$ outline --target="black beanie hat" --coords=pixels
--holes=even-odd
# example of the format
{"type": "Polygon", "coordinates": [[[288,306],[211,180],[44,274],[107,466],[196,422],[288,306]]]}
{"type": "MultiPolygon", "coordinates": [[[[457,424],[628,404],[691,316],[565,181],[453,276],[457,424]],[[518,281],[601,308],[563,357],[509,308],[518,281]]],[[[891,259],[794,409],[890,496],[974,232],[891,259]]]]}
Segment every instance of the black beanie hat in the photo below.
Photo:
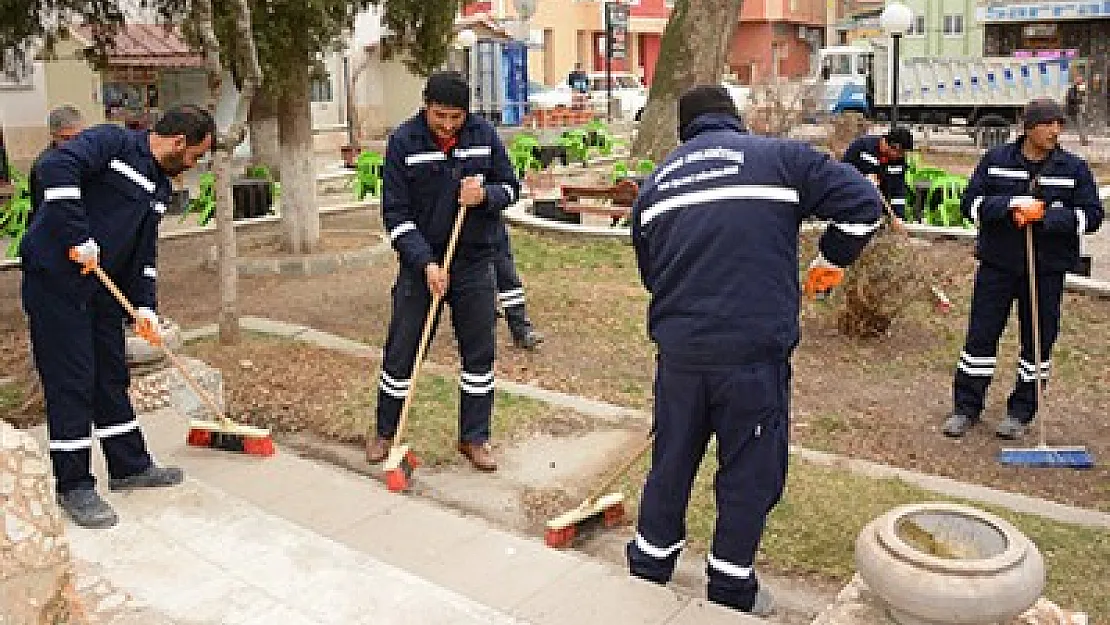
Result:
{"type": "Polygon", "coordinates": [[[1057,102],[1051,99],[1043,98],[1031,100],[1026,106],[1023,115],[1023,125],[1027,129],[1039,124],[1057,121],[1064,122],[1066,118],[1063,110],[1057,102]]]}
{"type": "Polygon", "coordinates": [[[715,85],[699,85],[686,90],[679,99],[678,108],[679,124],[678,128],[680,137],[684,135],[683,129],[697,117],[702,114],[713,113],[727,114],[740,121],[740,115],[735,106],[734,102],[728,92],[723,86],[715,85]]]}
{"type": "Polygon", "coordinates": [[[459,108],[465,111],[469,111],[470,103],[470,92],[469,85],[460,73],[452,71],[435,72],[428,78],[424,92],[424,103],[434,103],[459,108]]]}

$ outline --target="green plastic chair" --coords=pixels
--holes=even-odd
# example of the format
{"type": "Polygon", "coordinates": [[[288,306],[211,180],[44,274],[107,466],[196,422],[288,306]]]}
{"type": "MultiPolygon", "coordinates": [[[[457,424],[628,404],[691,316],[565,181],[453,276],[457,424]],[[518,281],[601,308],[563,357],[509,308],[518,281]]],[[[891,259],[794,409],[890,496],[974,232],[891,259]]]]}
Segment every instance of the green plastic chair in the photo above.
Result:
{"type": "Polygon", "coordinates": [[[588,159],[589,155],[589,148],[587,145],[587,134],[582,130],[577,129],[564,131],[558,140],[558,144],[566,150],[568,161],[577,161],[584,164],[588,159]]]}
{"type": "Polygon", "coordinates": [[[362,151],[356,159],[356,176],[354,188],[356,200],[362,201],[368,194],[380,199],[383,185],[382,171],[384,166],[384,157],[380,153],[372,151],[362,151]]]}
{"type": "Polygon", "coordinates": [[[636,171],[638,175],[646,176],[651,174],[655,170],[656,166],[655,162],[650,159],[641,159],[637,162],[636,171]]]}
{"type": "Polygon", "coordinates": [[[543,167],[536,155],[540,145],[536,137],[526,134],[515,136],[508,150],[510,159],[519,178],[523,178],[529,170],[538,170],[543,167]]]}
{"type": "Polygon", "coordinates": [[[27,230],[32,207],[28,179],[19,172],[14,170],[9,170],[9,178],[13,188],[13,196],[0,207],[0,235],[12,239],[5,252],[8,258],[14,258],[18,256],[20,243],[27,230]]]}
{"type": "Polygon", "coordinates": [[[216,207],[215,188],[215,177],[213,172],[204,172],[198,178],[198,194],[196,198],[191,198],[179,221],[183,223],[191,215],[196,214],[199,226],[204,226],[212,219],[216,207]]]}
{"type": "Polygon", "coordinates": [[[611,178],[612,183],[615,184],[616,182],[629,176],[629,168],[626,162],[618,161],[613,164],[613,168],[611,178]]]}
{"type": "Polygon", "coordinates": [[[965,221],[960,208],[961,199],[968,182],[964,176],[948,175],[934,180],[931,188],[926,196],[925,211],[925,220],[928,225],[950,227],[966,227],[965,221]]]}

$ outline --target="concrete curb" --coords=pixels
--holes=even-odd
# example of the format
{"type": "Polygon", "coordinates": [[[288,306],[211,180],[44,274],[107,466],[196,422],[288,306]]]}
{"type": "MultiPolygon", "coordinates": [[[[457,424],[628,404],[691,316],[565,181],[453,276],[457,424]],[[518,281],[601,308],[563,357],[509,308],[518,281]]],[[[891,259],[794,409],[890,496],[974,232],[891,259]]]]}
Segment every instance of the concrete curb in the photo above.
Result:
{"type": "MultiPolygon", "coordinates": [[[[1016,512],[1030,514],[1064,523],[1097,528],[1110,528],[1110,514],[1062,504],[1044,499],[958,481],[947,477],[932,475],[792,445],[790,453],[815,464],[844,468],[855,474],[881,479],[899,479],[938,494],[1006,508],[1016,512]]],[[[606,421],[635,420],[650,423],[651,415],[644,411],[580,397],[531,385],[497,379],[496,386],[502,391],[572,410],[606,421]]],[[[309,343],[327,349],[333,349],[359,357],[380,358],[380,349],[309,327],[256,317],[242,317],[240,322],[242,329],[309,343]]],[[[187,342],[215,334],[217,327],[210,325],[182,333],[187,342]]],[[[454,368],[427,363],[430,371],[453,374],[454,368]]]]}
{"type": "MultiPolygon", "coordinates": [[[[187,228],[159,233],[159,240],[170,240],[217,232],[215,222],[211,222],[207,225],[187,228]]],[[[321,215],[335,214],[367,208],[380,208],[380,200],[374,199],[358,202],[351,202],[320,208],[321,215]]],[[[280,213],[258,217],[240,219],[234,221],[236,230],[280,222],[280,213]]],[[[19,258],[0,260],[0,271],[17,269],[21,268],[21,262],[19,258]]]]}
{"type": "MultiPolygon", "coordinates": [[[[306,255],[286,257],[254,258],[240,257],[236,259],[239,276],[279,275],[316,276],[331,274],[341,269],[362,268],[370,267],[383,257],[392,255],[393,250],[384,233],[374,233],[373,236],[379,239],[379,243],[363,248],[338,252],[323,252],[306,255]]],[[[218,267],[218,248],[211,246],[203,267],[209,271],[216,271],[218,267]]]]}

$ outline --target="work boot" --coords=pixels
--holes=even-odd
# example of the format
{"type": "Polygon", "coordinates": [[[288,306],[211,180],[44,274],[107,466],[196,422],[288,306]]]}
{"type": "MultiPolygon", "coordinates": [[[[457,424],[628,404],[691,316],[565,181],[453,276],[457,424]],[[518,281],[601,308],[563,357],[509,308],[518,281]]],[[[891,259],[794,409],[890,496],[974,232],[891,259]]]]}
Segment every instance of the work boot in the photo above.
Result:
{"type": "Polygon", "coordinates": [[[959,438],[965,435],[968,430],[976,424],[978,420],[967,415],[955,411],[946,421],[943,426],[942,431],[944,435],[953,438],[959,438]]]}
{"type": "Polygon", "coordinates": [[[109,489],[113,491],[121,491],[142,488],[169,487],[182,483],[184,479],[184,473],[182,469],[174,467],[160,467],[153,465],[139,473],[122,478],[114,478],[109,480],[109,489]]]}
{"type": "Polygon", "coordinates": [[[492,450],[491,445],[487,442],[476,443],[474,442],[460,442],[458,448],[459,452],[465,456],[477,470],[485,472],[491,472],[497,470],[497,464],[492,454],[492,450]]]}
{"type": "Polygon", "coordinates": [[[996,427],[995,434],[998,438],[1009,440],[1014,440],[1023,436],[1026,432],[1027,424],[1022,421],[1014,415],[1009,415],[996,427]]]}
{"type": "Polygon", "coordinates": [[[512,337],[514,346],[520,349],[533,350],[537,348],[544,340],[544,336],[531,328],[520,335],[512,337]]]}
{"type": "Polygon", "coordinates": [[[109,528],[117,524],[118,518],[115,512],[109,504],[101,498],[93,488],[81,488],[57,494],[57,501],[59,505],[77,525],[84,528],[97,529],[109,528]]]}
{"type": "Polygon", "coordinates": [[[374,436],[373,438],[369,438],[366,445],[366,459],[371,464],[377,464],[383,462],[388,456],[391,449],[392,443],[391,439],[378,436],[374,436]]]}

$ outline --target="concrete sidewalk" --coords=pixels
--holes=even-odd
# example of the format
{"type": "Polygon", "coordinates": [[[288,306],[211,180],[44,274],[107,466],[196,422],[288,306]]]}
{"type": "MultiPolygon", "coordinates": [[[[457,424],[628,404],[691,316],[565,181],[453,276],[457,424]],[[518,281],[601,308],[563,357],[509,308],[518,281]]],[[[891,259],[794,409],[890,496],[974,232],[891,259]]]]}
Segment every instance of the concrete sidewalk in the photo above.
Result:
{"type": "Polygon", "coordinates": [[[481,519],[461,516],[426,500],[389,493],[381,483],[282,451],[269,460],[184,446],[185,418],[170,408],[142,417],[147,440],[160,463],[182,465],[190,476],[185,485],[171,489],[107,495],[122,519],[111,531],[70,528],[73,554],[79,560],[92,565],[147,613],[165,617],[157,622],[259,625],[342,624],[564,624],[621,623],[685,625],[752,624],[760,620],[630,578],[624,570],[588,559],[580,553],[551,550],[536,539],[524,538],[496,529],[481,519]]]}

